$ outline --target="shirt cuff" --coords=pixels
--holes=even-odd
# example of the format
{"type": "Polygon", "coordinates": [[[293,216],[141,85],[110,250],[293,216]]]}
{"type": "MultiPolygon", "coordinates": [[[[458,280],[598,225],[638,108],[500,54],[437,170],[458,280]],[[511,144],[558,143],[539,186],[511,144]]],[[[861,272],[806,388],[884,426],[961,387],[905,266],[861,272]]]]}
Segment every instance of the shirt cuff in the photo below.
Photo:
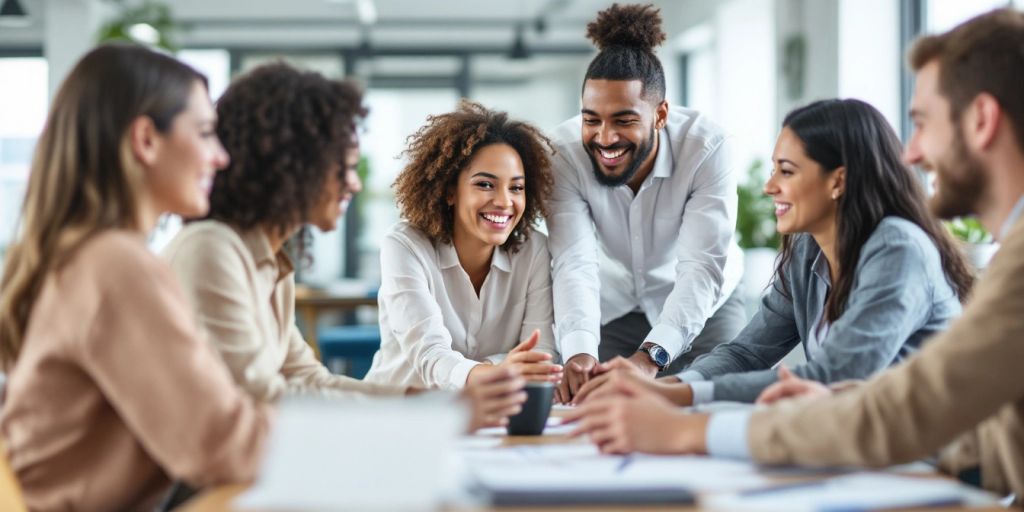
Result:
{"type": "Polygon", "coordinates": [[[692,370],[684,370],[675,376],[682,382],[691,383],[695,382],[699,382],[707,380],[705,376],[698,371],[692,370]]]}
{"type": "Polygon", "coordinates": [[[711,403],[714,398],[714,383],[710,381],[696,381],[696,382],[689,383],[692,391],[693,406],[711,403]]]}
{"type": "Polygon", "coordinates": [[[752,409],[717,412],[711,415],[708,424],[705,440],[709,455],[713,457],[749,460],[750,454],[747,437],[747,432],[752,409]]]}
{"type": "Polygon", "coordinates": [[[501,353],[497,354],[494,354],[483,359],[491,363],[491,364],[498,365],[502,363],[506,358],[508,354],[506,353],[501,353]]]}
{"type": "Polygon", "coordinates": [[[592,333],[582,330],[578,330],[567,333],[563,336],[559,342],[561,355],[563,362],[567,362],[572,357],[579,354],[586,354],[591,355],[597,362],[598,358],[598,349],[599,341],[592,333]]]}
{"type": "Polygon", "coordinates": [[[673,361],[682,354],[684,348],[688,348],[688,344],[679,330],[668,325],[660,323],[653,327],[644,341],[657,344],[666,350],[671,356],[673,361]]]}
{"type": "Polygon", "coordinates": [[[455,390],[463,389],[466,385],[467,378],[471,370],[478,364],[483,364],[473,360],[465,359],[457,363],[450,372],[450,378],[448,388],[446,389],[455,390]]]}

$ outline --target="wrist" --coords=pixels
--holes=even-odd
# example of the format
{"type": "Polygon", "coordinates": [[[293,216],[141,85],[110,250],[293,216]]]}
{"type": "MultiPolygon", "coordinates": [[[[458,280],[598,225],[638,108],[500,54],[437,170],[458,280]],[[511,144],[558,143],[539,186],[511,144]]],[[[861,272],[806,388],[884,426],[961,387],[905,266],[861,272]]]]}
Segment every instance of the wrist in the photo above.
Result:
{"type": "Polygon", "coordinates": [[[702,455],[707,454],[706,438],[709,419],[709,414],[695,414],[679,413],[675,421],[674,421],[676,436],[673,444],[675,453],[688,454],[695,454],[702,455]]]}
{"type": "Polygon", "coordinates": [[[629,357],[630,362],[637,366],[642,372],[651,377],[655,376],[659,370],[659,367],[652,361],[647,353],[643,352],[637,352],[629,357]]]}
{"type": "Polygon", "coordinates": [[[679,384],[671,385],[672,392],[669,397],[672,402],[678,406],[682,406],[684,407],[693,405],[693,391],[691,386],[686,383],[681,383],[679,384]]]}

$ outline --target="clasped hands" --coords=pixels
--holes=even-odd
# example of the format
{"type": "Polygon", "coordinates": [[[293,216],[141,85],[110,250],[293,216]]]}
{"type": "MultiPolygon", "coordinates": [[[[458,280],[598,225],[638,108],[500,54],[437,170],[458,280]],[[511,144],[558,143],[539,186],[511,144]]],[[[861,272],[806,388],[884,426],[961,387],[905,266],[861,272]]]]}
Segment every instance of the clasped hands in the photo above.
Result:
{"type": "MultiPolygon", "coordinates": [[[[682,410],[680,406],[692,405],[693,395],[691,386],[672,377],[655,380],[651,375],[625,358],[617,358],[605,363],[595,365],[587,382],[578,389],[571,402],[578,405],[562,421],[577,424],[571,435],[575,437],[586,435],[603,453],[620,454],[635,452],[662,454],[707,454],[706,437],[710,416],[705,413],[693,413],[682,410]]],[[[758,403],[767,404],[792,397],[829,395],[832,391],[820,383],[799,378],[782,365],[779,369],[779,381],[765,389],[758,399],[758,403]]],[[[571,358],[567,365],[567,375],[574,371],[569,366],[574,362],[571,358]]]]}

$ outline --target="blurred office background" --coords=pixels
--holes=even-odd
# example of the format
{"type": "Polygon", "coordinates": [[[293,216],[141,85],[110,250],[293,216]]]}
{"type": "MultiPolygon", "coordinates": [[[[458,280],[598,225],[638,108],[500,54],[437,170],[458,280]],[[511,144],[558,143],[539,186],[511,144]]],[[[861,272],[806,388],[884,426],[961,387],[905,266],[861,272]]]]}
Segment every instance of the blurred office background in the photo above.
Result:
{"type": "MultiPolygon", "coordinates": [[[[165,46],[208,75],[215,99],[234,75],[277,57],[333,77],[350,76],[365,83],[370,114],[362,141],[366,187],[337,231],[315,236],[312,265],[301,271],[300,280],[321,287],[342,281],[357,290],[374,288],[379,275],[378,241],[397,216],[390,185],[403,163],[398,157],[405,140],[431,114],[452,110],[459,97],[468,97],[548,129],[578,112],[582,76],[595,50],[584,37],[585,26],[610,0],[258,0],[0,0],[0,258],[15,232],[34,143],[44,123],[49,98],[75,60],[102,36],[125,35],[165,46]]],[[[902,59],[909,42],[918,34],[944,30],[969,17],[996,7],[1024,4],[1024,0],[654,0],[660,9],[669,38],[658,51],[666,72],[669,102],[701,110],[736,136],[741,160],[755,181],[768,170],[756,163],[769,160],[781,117],[793,107],[824,97],[856,97],[871,102],[906,138],[909,128],[905,113],[912,85],[902,59]]],[[[758,185],[754,183],[741,207],[741,241],[748,247],[773,244],[771,206],[757,205],[758,185]]],[[[156,248],[173,235],[177,222],[168,218],[152,242],[156,248]]],[[[756,278],[750,290],[763,288],[763,277],[756,278]]]]}

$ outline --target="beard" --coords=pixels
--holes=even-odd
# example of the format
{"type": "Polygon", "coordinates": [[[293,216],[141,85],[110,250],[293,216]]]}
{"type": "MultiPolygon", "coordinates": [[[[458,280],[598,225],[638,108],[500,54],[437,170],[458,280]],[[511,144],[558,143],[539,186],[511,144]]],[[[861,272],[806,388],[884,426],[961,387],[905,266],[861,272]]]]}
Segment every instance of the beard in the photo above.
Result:
{"type": "Polygon", "coordinates": [[[610,149],[629,148],[627,152],[635,148],[631,161],[625,171],[616,176],[604,173],[595,155],[601,147],[595,143],[584,143],[585,150],[592,163],[594,176],[599,183],[608,187],[616,187],[628,183],[636,174],[643,163],[651,153],[656,139],[655,127],[652,125],[649,135],[645,141],[637,148],[635,144],[617,144],[603,149],[610,149]]]}
{"type": "Polygon", "coordinates": [[[956,132],[953,143],[945,158],[934,163],[933,167],[938,185],[934,194],[928,202],[933,213],[940,218],[949,219],[975,214],[984,194],[988,181],[981,162],[967,150],[962,134],[956,132]]]}

